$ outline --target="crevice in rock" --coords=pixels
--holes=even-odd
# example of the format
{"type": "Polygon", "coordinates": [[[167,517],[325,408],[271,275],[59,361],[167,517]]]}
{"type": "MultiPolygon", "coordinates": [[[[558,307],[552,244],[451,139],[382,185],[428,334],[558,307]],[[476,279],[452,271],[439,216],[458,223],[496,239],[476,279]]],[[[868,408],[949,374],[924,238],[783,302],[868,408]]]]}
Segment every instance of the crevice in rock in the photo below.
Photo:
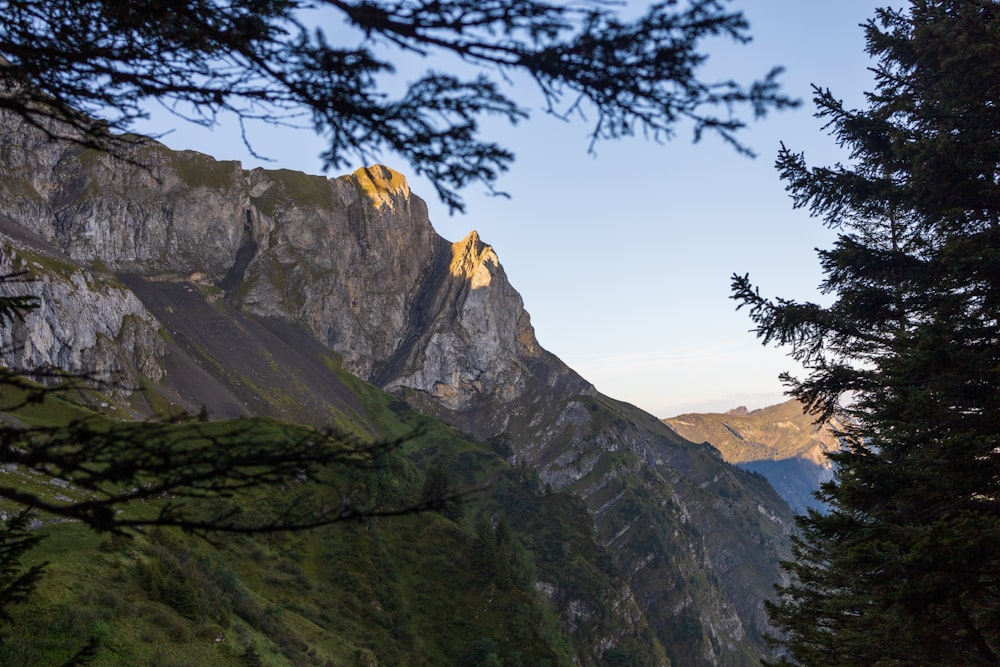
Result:
{"type": "Polygon", "coordinates": [[[435,244],[433,257],[420,277],[416,293],[408,311],[406,325],[400,342],[390,356],[372,370],[370,382],[379,387],[385,387],[388,382],[398,376],[418,340],[426,333],[432,318],[439,314],[439,308],[435,306],[434,300],[438,295],[442,281],[449,275],[448,268],[451,260],[450,244],[438,237],[435,244]]]}
{"type": "Polygon", "coordinates": [[[252,212],[248,209],[245,214],[246,218],[244,222],[240,246],[236,254],[234,263],[219,284],[220,288],[229,296],[233,290],[243,279],[250,263],[255,257],[259,247],[252,234],[252,212]]]}

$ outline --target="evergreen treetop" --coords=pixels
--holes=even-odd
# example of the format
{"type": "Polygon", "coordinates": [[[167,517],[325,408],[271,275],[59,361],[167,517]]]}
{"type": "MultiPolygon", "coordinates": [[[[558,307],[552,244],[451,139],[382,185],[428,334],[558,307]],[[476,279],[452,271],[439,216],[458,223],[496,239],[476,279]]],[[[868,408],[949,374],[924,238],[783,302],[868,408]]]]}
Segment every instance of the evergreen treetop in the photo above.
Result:
{"type": "Polygon", "coordinates": [[[864,110],[847,109],[829,90],[814,89],[818,114],[850,156],[850,163],[818,168],[807,166],[804,156],[783,147],[776,163],[796,207],[805,207],[840,233],[832,248],[818,252],[825,277],[821,290],[836,297],[831,306],[762,297],[746,276],[733,276],[734,298],[748,308],[761,340],[788,346],[809,372],[802,380],[783,375],[791,391],[821,418],[842,410],[849,418],[842,451],[833,455],[837,476],[818,493],[831,512],[803,515],[792,561],[784,564],[792,578],[768,612],[783,634],[775,643],[788,653],[780,664],[823,665],[995,665],[1000,663],[1000,218],[1000,5],[990,0],[913,0],[905,10],[881,9],[866,26],[867,50],[876,60],[876,85],[864,110]]]}

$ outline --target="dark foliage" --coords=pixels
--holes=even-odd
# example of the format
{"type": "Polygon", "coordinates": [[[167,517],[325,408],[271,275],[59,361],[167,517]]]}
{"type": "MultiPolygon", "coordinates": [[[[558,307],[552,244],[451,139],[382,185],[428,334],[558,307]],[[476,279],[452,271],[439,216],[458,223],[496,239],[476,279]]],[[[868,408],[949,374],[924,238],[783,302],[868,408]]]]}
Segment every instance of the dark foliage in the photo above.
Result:
{"type": "Polygon", "coordinates": [[[502,90],[514,74],[526,74],[542,94],[546,111],[561,116],[593,114],[592,141],[642,134],[669,139],[680,122],[690,122],[696,139],[711,130],[744,152],[734,133],[745,124],[733,109],[749,107],[755,116],[791,104],[776,88],[777,69],[751,85],[702,81],[697,70],[707,57],[698,50],[705,39],[718,36],[748,42],[748,24],[740,13],[726,11],[720,0],[657,3],[633,22],[620,19],[613,3],[552,4],[535,0],[249,0],[162,2],[157,0],[5,0],[0,7],[0,93],[0,107],[12,110],[51,133],[66,134],[52,119],[70,123],[69,137],[90,146],[115,149],[110,131],[124,131],[155,102],[185,120],[212,126],[220,116],[236,118],[249,145],[247,122],[313,126],[328,142],[322,157],[331,168],[342,168],[353,156],[368,159],[386,149],[407,159],[416,173],[426,175],[451,209],[463,208],[457,190],[475,181],[491,186],[514,157],[507,149],[479,137],[479,120],[494,115],[515,123],[528,113],[502,90]],[[392,95],[387,80],[397,62],[444,55],[453,73],[429,71],[392,95]]]}
{"type": "MultiPolygon", "coordinates": [[[[31,526],[32,510],[24,509],[4,521],[4,526],[0,533],[0,658],[8,658],[6,647],[7,636],[3,626],[11,622],[10,607],[28,600],[44,573],[47,563],[40,563],[28,566],[23,563],[23,557],[28,551],[40,542],[42,538],[31,526]]],[[[63,663],[61,667],[81,667],[89,663],[95,657],[99,644],[96,638],[92,637],[75,653],[63,663]]]]}
{"type": "Polygon", "coordinates": [[[804,380],[786,377],[792,392],[821,418],[843,409],[851,419],[843,434],[848,447],[833,456],[837,476],[818,493],[831,512],[802,516],[792,562],[784,564],[792,579],[769,609],[773,622],[787,634],[775,642],[788,653],[780,664],[825,665],[995,665],[1000,663],[1000,268],[1000,6],[989,0],[912,1],[907,10],[880,10],[866,28],[868,51],[877,60],[875,89],[865,110],[847,110],[828,90],[816,89],[815,102],[836,139],[851,151],[851,164],[809,169],[803,156],[782,148],[777,164],[797,207],[806,207],[841,233],[832,249],[820,252],[825,292],[837,297],[830,306],[763,298],[746,277],[734,276],[734,297],[748,308],[762,340],[787,345],[810,372],[804,380]]]}
{"type": "Polygon", "coordinates": [[[443,463],[438,463],[426,471],[422,494],[424,502],[439,502],[438,511],[451,520],[458,521],[464,516],[464,508],[458,500],[458,490],[455,485],[448,469],[443,463]]]}
{"type": "Polygon", "coordinates": [[[438,508],[446,501],[438,497],[392,507],[374,508],[355,501],[339,472],[375,471],[382,453],[401,444],[397,442],[367,444],[344,434],[288,428],[256,418],[222,423],[183,423],[118,422],[98,419],[76,421],[64,427],[0,428],[0,461],[61,480],[84,497],[65,500],[27,491],[16,483],[0,484],[0,497],[49,514],[79,520],[100,531],[117,531],[135,526],[178,526],[192,532],[265,532],[303,529],[366,516],[386,516],[438,508]],[[248,512],[225,500],[263,485],[285,489],[286,502],[271,513],[248,512]],[[326,498],[316,496],[316,484],[337,492],[326,498]]]}
{"type": "Polygon", "coordinates": [[[24,566],[21,559],[23,555],[40,541],[41,537],[29,529],[31,513],[27,508],[4,521],[4,527],[0,534],[0,622],[10,620],[8,606],[24,601],[35,587],[45,568],[45,564],[39,564],[28,567],[24,566]]]}

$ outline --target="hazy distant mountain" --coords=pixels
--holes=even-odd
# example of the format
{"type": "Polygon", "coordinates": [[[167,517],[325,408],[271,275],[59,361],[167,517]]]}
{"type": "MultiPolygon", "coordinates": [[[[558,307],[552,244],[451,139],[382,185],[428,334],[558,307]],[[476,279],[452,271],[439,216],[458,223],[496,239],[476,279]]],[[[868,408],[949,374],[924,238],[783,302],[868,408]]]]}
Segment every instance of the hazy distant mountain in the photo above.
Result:
{"type": "MultiPolygon", "coordinates": [[[[478,484],[490,469],[503,480],[474,511],[493,522],[501,511],[526,552],[521,607],[454,576],[465,546],[477,544],[472,520],[437,526],[450,542],[421,541],[427,561],[448,568],[408,570],[407,538],[389,521],[378,536],[361,533],[358,576],[345,575],[306,558],[315,545],[301,547],[295,586],[331,601],[350,599],[390,625],[391,635],[377,641],[357,628],[339,628],[341,612],[306,615],[311,631],[366,658],[353,664],[401,664],[394,656],[413,655],[411,664],[460,664],[462,646],[435,647],[417,640],[424,626],[470,650],[483,638],[520,652],[519,631],[539,645],[535,658],[564,644],[573,656],[552,664],[753,665],[766,653],[763,599],[772,594],[793,525],[788,504],[762,479],[720,461],[713,449],[687,441],[650,414],[606,396],[538,344],[520,296],[510,284],[495,252],[474,233],[453,244],[438,235],[402,175],[381,165],[332,179],[283,170],[249,169],[190,151],[174,152],[154,142],[138,144],[128,164],[70,143],[57,143],[38,130],[0,114],[0,272],[31,271],[44,307],[0,332],[6,365],[114,373],[119,382],[110,403],[136,415],[204,408],[214,418],[267,417],[297,424],[343,423],[374,436],[396,436],[413,409],[430,416],[441,437],[413,455],[414,465],[446,464],[456,478],[478,484]],[[474,598],[468,612],[437,616],[426,595],[438,602],[474,598]],[[538,610],[544,607],[560,620],[550,628],[538,610]]],[[[299,608],[269,597],[288,592],[253,589],[269,607],[299,608]]],[[[270,572],[259,579],[283,582],[284,573],[270,572]]],[[[389,479],[386,488],[405,487],[404,479],[389,479]]]]}
{"type": "Polygon", "coordinates": [[[812,494],[822,483],[832,478],[832,465],[825,453],[839,448],[839,441],[829,428],[841,426],[838,420],[817,427],[813,422],[815,417],[803,413],[802,405],[795,399],[784,403],[752,411],[740,407],[724,413],[690,413],[662,420],[678,434],[691,441],[708,443],[718,450],[725,461],[764,475],[797,513],[803,513],[807,507],[821,507],[812,494]]]}

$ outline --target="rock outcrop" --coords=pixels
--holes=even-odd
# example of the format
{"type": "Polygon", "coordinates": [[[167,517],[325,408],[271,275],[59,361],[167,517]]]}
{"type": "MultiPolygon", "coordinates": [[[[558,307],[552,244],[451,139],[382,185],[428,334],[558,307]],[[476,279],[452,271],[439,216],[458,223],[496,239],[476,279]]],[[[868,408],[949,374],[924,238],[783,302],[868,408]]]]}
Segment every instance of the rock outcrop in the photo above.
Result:
{"type": "Polygon", "coordinates": [[[125,395],[134,391],[140,380],[161,381],[165,374],[160,362],[165,350],[158,331],[159,324],[135,295],[110,274],[88,270],[67,259],[41,253],[22,240],[0,234],[0,275],[7,277],[0,281],[0,296],[32,296],[37,302],[32,310],[16,314],[0,330],[0,348],[5,366],[32,371],[62,371],[100,381],[112,394],[125,395]]]}

